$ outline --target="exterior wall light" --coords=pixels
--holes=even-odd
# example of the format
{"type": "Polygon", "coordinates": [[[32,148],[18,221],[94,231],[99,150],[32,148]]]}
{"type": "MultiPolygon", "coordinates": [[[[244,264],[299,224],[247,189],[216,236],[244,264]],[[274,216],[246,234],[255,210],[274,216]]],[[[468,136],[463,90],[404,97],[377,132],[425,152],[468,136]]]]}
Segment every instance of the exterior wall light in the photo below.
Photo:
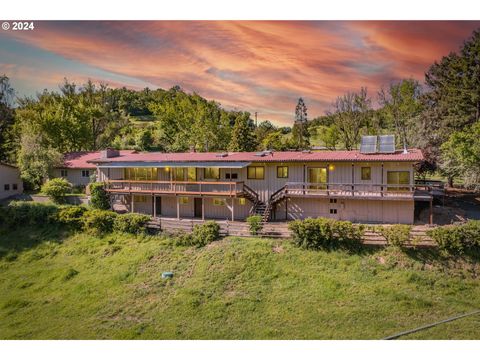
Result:
{"type": "Polygon", "coordinates": [[[329,171],[334,171],[335,170],[335,166],[332,164],[330,165],[329,166],[329,171]]]}

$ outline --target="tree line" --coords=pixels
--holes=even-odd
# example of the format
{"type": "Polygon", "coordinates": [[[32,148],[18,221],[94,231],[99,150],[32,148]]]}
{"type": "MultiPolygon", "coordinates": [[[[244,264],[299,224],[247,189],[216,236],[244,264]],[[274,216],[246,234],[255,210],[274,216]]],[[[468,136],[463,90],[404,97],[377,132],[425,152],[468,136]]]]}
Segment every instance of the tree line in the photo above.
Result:
{"type": "Polygon", "coordinates": [[[66,79],[57,92],[45,90],[34,97],[17,98],[6,74],[0,77],[0,160],[17,164],[21,170],[23,179],[33,187],[38,187],[62,159],[65,152],[98,150],[107,147],[145,151],[221,151],[296,150],[319,146],[326,149],[357,149],[362,135],[392,133],[396,135],[398,148],[418,147],[423,150],[426,160],[420,167],[420,171],[439,171],[450,179],[462,178],[466,186],[480,188],[480,32],[476,31],[463,44],[458,52],[452,52],[430,66],[426,73],[424,83],[414,79],[404,79],[390,83],[372,95],[364,87],[338,96],[325,114],[308,120],[306,103],[300,98],[294,112],[295,121],[292,127],[279,127],[266,120],[256,125],[247,111],[227,111],[217,102],[208,100],[195,93],[188,93],[176,86],[168,90],[161,89],[136,91],[125,88],[111,88],[104,84],[95,84],[90,81],[80,86],[66,79]]]}

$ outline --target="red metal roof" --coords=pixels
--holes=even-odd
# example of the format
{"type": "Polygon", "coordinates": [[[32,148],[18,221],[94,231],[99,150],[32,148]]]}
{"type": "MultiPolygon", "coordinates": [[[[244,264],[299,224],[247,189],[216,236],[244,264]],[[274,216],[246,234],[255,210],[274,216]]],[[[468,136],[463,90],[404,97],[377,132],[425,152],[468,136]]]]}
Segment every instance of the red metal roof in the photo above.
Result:
{"type": "Polygon", "coordinates": [[[88,161],[92,163],[111,162],[160,162],[173,161],[180,162],[211,161],[220,162],[238,161],[261,162],[325,162],[329,161],[336,162],[400,162],[404,161],[411,162],[417,162],[424,159],[422,152],[418,149],[409,149],[405,155],[402,150],[391,154],[363,154],[356,150],[348,151],[344,150],[340,151],[319,151],[305,152],[299,151],[273,152],[264,156],[257,156],[255,152],[240,152],[226,153],[227,156],[219,156],[219,153],[206,152],[170,153],[150,152],[140,153],[121,151],[120,156],[111,158],[103,159],[92,156],[88,161]]]}
{"type": "MultiPolygon", "coordinates": [[[[90,152],[86,151],[81,151],[79,152],[72,152],[64,154],[64,164],[59,168],[82,169],[95,169],[96,165],[90,162],[92,160],[97,159],[101,157],[101,151],[94,151],[90,152]]],[[[121,150],[119,154],[124,155],[130,154],[134,152],[133,150],[121,150]]]]}

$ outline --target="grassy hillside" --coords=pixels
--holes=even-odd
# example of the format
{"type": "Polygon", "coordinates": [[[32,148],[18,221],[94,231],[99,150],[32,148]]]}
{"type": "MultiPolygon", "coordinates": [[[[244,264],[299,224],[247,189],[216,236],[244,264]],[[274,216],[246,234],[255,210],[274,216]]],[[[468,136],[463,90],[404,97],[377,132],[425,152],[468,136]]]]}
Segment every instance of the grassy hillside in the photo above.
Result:
{"type": "MultiPolygon", "coordinates": [[[[128,338],[191,339],[376,339],[480,307],[480,282],[475,278],[478,267],[465,263],[447,267],[427,253],[420,253],[416,258],[388,250],[372,250],[361,253],[307,251],[296,248],[288,241],[228,238],[200,249],[174,246],[171,241],[154,237],[136,237],[117,235],[97,238],[81,234],[71,235],[54,228],[34,230],[28,228],[0,235],[0,338],[33,339],[121,339],[128,338]],[[161,280],[161,273],[168,270],[176,273],[172,280],[161,280]]],[[[437,327],[410,337],[415,338],[480,338],[480,316],[437,327]]]]}

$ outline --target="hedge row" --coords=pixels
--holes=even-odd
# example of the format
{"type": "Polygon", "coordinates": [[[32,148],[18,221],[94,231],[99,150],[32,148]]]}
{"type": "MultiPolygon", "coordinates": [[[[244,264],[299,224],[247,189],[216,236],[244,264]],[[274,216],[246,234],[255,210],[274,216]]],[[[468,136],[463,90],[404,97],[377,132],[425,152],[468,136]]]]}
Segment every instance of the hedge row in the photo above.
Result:
{"type": "Polygon", "coordinates": [[[289,224],[289,228],[292,232],[294,242],[297,246],[308,249],[331,249],[341,247],[358,247],[361,243],[365,228],[361,225],[355,225],[348,221],[340,221],[332,219],[322,218],[312,219],[296,220],[289,224]]]}
{"type": "Polygon", "coordinates": [[[441,251],[448,254],[459,255],[468,252],[480,250],[480,220],[470,220],[464,224],[458,225],[451,225],[439,227],[428,231],[427,233],[436,243],[441,251]]]}
{"type": "Polygon", "coordinates": [[[114,212],[106,210],[88,209],[86,207],[69,205],[61,206],[32,202],[20,202],[12,202],[6,207],[0,208],[0,224],[6,227],[11,228],[27,225],[33,225],[40,226],[46,224],[62,224],[74,229],[82,229],[91,234],[103,234],[115,231],[137,234],[146,231],[146,224],[152,218],[147,215],[133,213],[123,214],[120,215],[114,212]]]}

